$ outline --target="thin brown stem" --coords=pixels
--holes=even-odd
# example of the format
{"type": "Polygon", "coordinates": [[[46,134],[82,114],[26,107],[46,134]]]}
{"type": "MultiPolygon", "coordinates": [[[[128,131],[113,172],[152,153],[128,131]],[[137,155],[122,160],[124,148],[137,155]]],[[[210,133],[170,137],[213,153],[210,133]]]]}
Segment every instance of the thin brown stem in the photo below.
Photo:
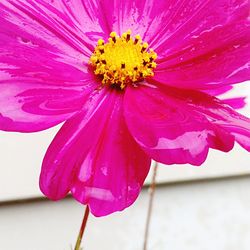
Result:
{"type": "Polygon", "coordinates": [[[84,216],[82,222],[80,230],[78,236],[76,244],[74,250],[80,250],[82,240],[83,236],[87,223],[89,215],[89,207],[87,206],[85,210],[84,216]]]}
{"type": "Polygon", "coordinates": [[[149,188],[149,202],[147,216],[145,229],[144,238],[143,250],[147,250],[148,248],[148,243],[149,231],[152,214],[153,205],[154,197],[156,186],[156,177],[158,168],[158,164],[156,161],[154,167],[153,175],[150,187],[149,188]]]}

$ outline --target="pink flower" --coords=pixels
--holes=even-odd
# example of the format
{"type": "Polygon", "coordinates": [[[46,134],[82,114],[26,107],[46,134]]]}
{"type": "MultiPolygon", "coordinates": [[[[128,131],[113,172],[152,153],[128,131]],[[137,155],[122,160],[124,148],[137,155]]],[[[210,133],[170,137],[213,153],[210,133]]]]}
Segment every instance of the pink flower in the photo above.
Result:
{"type": "Polygon", "coordinates": [[[209,94],[220,88],[226,88],[230,85],[250,79],[250,30],[249,11],[250,5],[248,0],[196,0],[192,1],[160,0],[141,1],[123,0],[57,0],[1,0],[0,8],[0,129],[7,131],[30,132],[40,131],[66,121],[50,145],[44,158],[40,180],[40,186],[43,193],[51,199],[56,200],[62,199],[70,191],[75,199],[84,204],[88,204],[94,216],[102,216],[124,209],[132,204],[138,195],[149,170],[151,159],[167,164],[188,164],[199,165],[205,161],[209,148],[227,152],[233,148],[235,141],[247,150],[250,150],[250,119],[239,114],[223,102],[209,94]]]}

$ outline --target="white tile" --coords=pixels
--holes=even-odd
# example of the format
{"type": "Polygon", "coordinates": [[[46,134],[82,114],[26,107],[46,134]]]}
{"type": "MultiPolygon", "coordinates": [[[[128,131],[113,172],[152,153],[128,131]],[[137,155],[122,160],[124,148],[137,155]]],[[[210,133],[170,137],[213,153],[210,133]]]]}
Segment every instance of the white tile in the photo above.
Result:
{"type": "MultiPolygon", "coordinates": [[[[157,189],[155,199],[149,241],[149,250],[221,250],[249,250],[250,242],[250,218],[249,214],[250,206],[250,177],[246,178],[232,179],[217,181],[164,186],[157,189]]],[[[84,208],[72,199],[68,199],[57,203],[49,201],[7,206],[0,206],[0,249],[9,250],[70,250],[70,245],[74,244],[83,213],[84,208]]],[[[129,250],[142,249],[143,236],[148,198],[147,190],[144,190],[135,204],[124,212],[101,218],[95,218],[91,216],[86,230],[84,250],[129,250]]]]}

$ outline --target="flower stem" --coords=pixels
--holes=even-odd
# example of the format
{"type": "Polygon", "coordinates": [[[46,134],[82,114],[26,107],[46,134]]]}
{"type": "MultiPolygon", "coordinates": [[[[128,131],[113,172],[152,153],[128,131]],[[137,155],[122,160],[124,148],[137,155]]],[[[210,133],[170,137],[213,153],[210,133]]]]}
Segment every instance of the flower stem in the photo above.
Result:
{"type": "Polygon", "coordinates": [[[83,236],[87,223],[89,215],[89,208],[87,205],[85,211],[81,226],[78,236],[76,244],[74,250],[80,250],[82,240],[83,236]]]}
{"type": "Polygon", "coordinates": [[[154,167],[153,175],[150,187],[149,188],[149,202],[147,215],[145,231],[144,235],[144,239],[143,250],[147,250],[149,248],[147,247],[148,243],[149,229],[152,215],[153,203],[156,186],[156,177],[158,168],[158,164],[156,161],[154,167]]]}

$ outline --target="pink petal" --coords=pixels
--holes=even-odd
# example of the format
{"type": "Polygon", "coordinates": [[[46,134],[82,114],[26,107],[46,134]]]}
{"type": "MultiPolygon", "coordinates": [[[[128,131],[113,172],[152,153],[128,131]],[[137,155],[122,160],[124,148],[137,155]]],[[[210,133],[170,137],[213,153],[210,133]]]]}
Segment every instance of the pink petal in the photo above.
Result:
{"type": "Polygon", "coordinates": [[[138,143],[145,151],[151,157],[155,160],[167,164],[172,164],[189,163],[193,165],[200,165],[205,161],[209,148],[214,148],[226,152],[232,150],[234,143],[234,137],[243,146],[248,150],[250,145],[250,120],[240,115],[222,103],[217,99],[203,93],[189,90],[182,90],[170,87],[144,86],[136,88],[131,87],[127,89],[124,102],[125,108],[125,117],[130,131],[138,143]]]}
{"type": "Polygon", "coordinates": [[[212,96],[216,96],[221,95],[228,92],[233,89],[233,86],[227,85],[219,88],[209,89],[202,91],[212,96]]]}
{"type": "Polygon", "coordinates": [[[243,0],[236,1],[220,0],[214,0],[212,1],[190,1],[190,5],[185,3],[180,8],[180,12],[176,13],[177,19],[173,18],[171,22],[164,27],[155,37],[155,49],[159,56],[158,61],[158,66],[155,72],[155,80],[169,85],[187,88],[207,89],[240,82],[250,79],[250,25],[249,16],[250,2],[243,0]],[[193,11],[192,15],[190,12],[191,8],[193,11]]]}
{"type": "Polygon", "coordinates": [[[131,28],[133,35],[140,34],[146,41],[150,41],[162,28],[162,23],[166,23],[167,18],[171,18],[171,13],[170,8],[174,1],[157,0],[159,1],[151,0],[147,1],[133,0],[105,0],[101,1],[97,1],[99,10],[101,9],[106,20],[107,26],[118,33],[121,34],[131,28]]]}
{"type": "Polygon", "coordinates": [[[246,105],[246,97],[237,97],[233,98],[223,99],[223,103],[224,103],[230,106],[235,109],[240,109],[245,107],[246,105]]]}
{"type": "MultiPolygon", "coordinates": [[[[239,97],[235,97],[231,98],[221,99],[224,103],[228,105],[234,109],[240,109],[245,107],[247,103],[246,102],[246,97],[240,96],[239,97]]],[[[227,85],[220,88],[213,89],[209,89],[202,91],[212,96],[219,96],[228,92],[231,91],[233,92],[233,86],[227,85]]]]}
{"type": "MultiPolygon", "coordinates": [[[[246,106],[246,97],[244,97],[240,96],[241,97],[225,98],[227,99],[222,98],[221,100],[224,101],[222,102],[230,106],[234,109],[240,109],[246,106]]],[[[230,91],[234,92],[233,91],[233,86],[227,85],[225,86],[220,88],[204,90],[203,92],[204,92],[212,96],[218,96],[226,93],[230,91]]]]}
{"type": "MultiPolygon", "coordinates": [[[[66,30],[70,30],[81,42],[84,38],[84,43],[90,50],[92,52],[94,47],[92,47],[96,45],[98,39],[101,38],[108,39],[109,35],[112,30],[112,23],[110,27],[108,20],[110,12],[106,13],[103,5],[104,5],[103,1],[93,0],[89,1],[77,0],[70,1],[66,0],[57,1],[45,0],[39,0],[40,5],[47,6],[46,1],[51,7],[47,7],[51,12],[55,14],[51,19],[52,21],[57,23],[61,28],[66,28],[66,30]],[[63,23],[57,22],[58,16],[63,17],[63,23]],[[54,8],[58,9],[56,12],[54,8]]],[[[109,6],[108,2],[105,7],[109,6]]]]}
{"type": "Polygon", "coordinates": [[[70,190],[75,198],[80,202],[89,205],[92,213],[96,216],[103,216],[118,211],[123,210],[134,202],[138,195],[145,178],[149,170],[150,160],[135,142],[129,133],[124,122],[122,108],[123,96],[115,91],[108,92],[104,89],[98,94],[94,95],[85,106],[85,109],[80,113],[66,122],[61,129],[47,151],[43,164],[40,180],[40,186],[43,193],[53,200],[57,200],[63,198],[70,190]]]}
{"type": "Polygon", "coordinates": [[[1,23],[2,28],[7,32],[12,33],[12,36],[16,34],[22,38],[36,44],[41,44],[42,42],[45,47],[46,43],[58,47],[58,49],[69,52],[68,55],[74,57],[77,51],[88,58],[91,54],[97,41],[100,36],[105,37],[104,29],[105,32],[105,22],[103,21],[101,9],[97,8],[95,1],[90,2],[78,0],[70,1],[64,0],[60,1],[40,0],[36,1],[26,0],[17,0],[9,1],[3,0],[0,5],[1,23]],[[9,27],[13,28],[8,30],[9,27]]]}
{"type": "Polygon", "coordinates": [[[92,74],[89,74],[86,64],[90,51],[85,45],[84,41],[78,39],[77,32],[72,23],[67,23],[67,27],[62,26],[68,21],[68,17],[44,1],[4,1],[0,2],[0,45],[1,49],[0,56],[0,129],[10,131],[30,132],[42,130],[55,125],[65,120],[81,108],[90,91],[96,87],[92,74]]]}
{"type": "Polygon", "coordinates": [[[50,55],[47,61],[52,58],[67,63],[79,68],[83,68],[82,63],[83,60],[87,61],[91,51],[87,48],[88,44],[83,39],[79,40],[78,30],[75,30],[73,24],[69,22],[68,18],[43,0],[39,1],[16,0],[10,1],[3,0],[0,4],[0,19],[1,49],[3,45],[5,54],[15,56],[15,58],[20,60],[25,58],[29,63],[30,55],[26,58],[27,51],[32,50],[33,62],[37,61],[41,64],[44,63],[45,57],[43,61],[39,61],[43,55],[50,55]],[[8,50],[10,46],[12,49],[8,50]]]}
{"type": "Polygon", "coordinates": [[[39,84],[36,82],[25,82],[14,80],[16,81],[9,80],[8,83],[0,83],[0,130],[24,132],[33,132],[43,130],[54,126],[72,116],[76,112],[81,109],[93,88],[95,88],[95,84],[90,84],[83,87],[70,87],[50,86],[43,84],[39,84]]]}

